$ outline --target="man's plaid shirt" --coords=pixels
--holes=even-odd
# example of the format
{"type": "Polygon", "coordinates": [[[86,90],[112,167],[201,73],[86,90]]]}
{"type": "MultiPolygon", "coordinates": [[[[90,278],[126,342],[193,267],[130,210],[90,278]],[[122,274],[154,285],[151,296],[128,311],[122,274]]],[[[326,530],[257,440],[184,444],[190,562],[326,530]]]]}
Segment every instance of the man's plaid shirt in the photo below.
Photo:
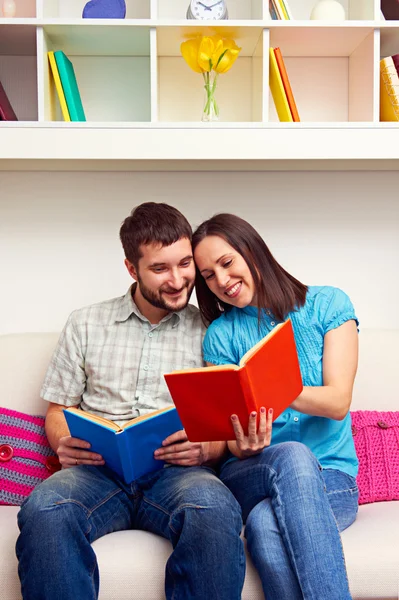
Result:
{"type": "Polygon", "coordinates": [[[202,340],[205,332],[198,309],[190,304],[182,311],[169,314],[156,325],[152,325],[139,311],[132,298],[132,286],[124,296],[76,310],[70,316],[63,330],[49,366],[41,392],[41,397],[48,401],[68,406],[80,405],[82,409],[115,421],[121,425],[124,421],[167,406],[172,402],[163,374],[173,370],[203,366],[202,351],[202,340]]]}

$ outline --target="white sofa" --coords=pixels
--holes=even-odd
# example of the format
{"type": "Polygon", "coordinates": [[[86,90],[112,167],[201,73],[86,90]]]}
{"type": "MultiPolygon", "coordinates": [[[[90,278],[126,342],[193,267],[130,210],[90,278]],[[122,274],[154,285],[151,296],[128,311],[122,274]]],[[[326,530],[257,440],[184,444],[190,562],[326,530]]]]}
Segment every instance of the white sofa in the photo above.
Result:
{"type": "MultiPolygon", "coordinates": [[[[342,536],[353,600],[362,599],[397,600],[399,595],[399,502],[388,502],[361,506],[357,520],[342,536]]],[[[167,541],[149,533],[136,531],[126,531],[107,535],[95,542],[93,546],[97,555],[100,569],[100,600],[161,600],[164,596],[163,586],[165,562],[171,551],[171,545],[167,541]]],[[[40,386],[58,336],[57,334],[13,334],[0,336],[0,380],[1,392],[0,405],[31,414],[45,414],[46,404],[39,397],[40,386]]],[[[369,331],[360,332],[360,362],[352,409],[398,410],[397,385],[399,331],[369,331]]],[[[16,521],[18,507],[0,506],[0,600],[21,600],[14,546],[18,532],[16,521]]],[[[263,596],[258,576],[249,560],[242,600],[262,600],[263,596]]]]}

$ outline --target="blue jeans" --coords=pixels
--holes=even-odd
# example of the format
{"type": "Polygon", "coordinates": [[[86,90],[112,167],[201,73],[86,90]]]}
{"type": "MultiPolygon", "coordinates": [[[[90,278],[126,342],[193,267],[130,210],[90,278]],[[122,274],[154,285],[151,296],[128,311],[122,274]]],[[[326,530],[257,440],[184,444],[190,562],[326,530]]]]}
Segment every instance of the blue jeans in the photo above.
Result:
{"type": "Polygon", "coordinates": [[[329,469],[322,470],[316,458],[305,445],[295,442],[287,442],[266,448],[261,454],[247,459],[227,463],[221,470],[221,479],[229,487],[240,503],[246,523],[246,535],[249,552],[260,576],[266,600],[347,600],[351,598],[347,577],[344,556],[339,532],[351,525],[356,517],[358,506],[358,492],[355,479],[341,471],[329,469]]]}
{"type": "Polygon", "coordinates": [[[99,596],[99,574],[97,562],[91,543],[98,538],[115,531],[137,529],[153,532],[171,541],[174,549],[167,563],[165,584],[166,598],[176,600],[204,599],[223,600],[240,600],[245,573],[245,556],[240,534],[242,527],[241,509],[236,499],[210,468],[170,466],[127,485],[115,478],[106,467],[92,467],[83,465],[60,471],[39,485],[21,507],[18,517],[20,532],[16,547],[23,599],[28,600],[92,600],[99,596]]]}

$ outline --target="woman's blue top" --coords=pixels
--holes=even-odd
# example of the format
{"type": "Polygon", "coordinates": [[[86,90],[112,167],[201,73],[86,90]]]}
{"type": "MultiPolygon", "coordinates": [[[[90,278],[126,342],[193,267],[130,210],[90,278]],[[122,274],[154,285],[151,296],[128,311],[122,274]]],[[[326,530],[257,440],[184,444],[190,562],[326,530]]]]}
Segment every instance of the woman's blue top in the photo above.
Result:
{"type": "MultiPolygon", "coordinates": [[[[322,364],[323,360],[324,336],[327,332],[338,327],[348,320],[354,320],[358,323],[353,306],[348,296],[340,289],[327,286],[309,286],[305,306],[288,314],[293,326],[302,378],[304,386],[323,386],[322,364]]],[[[309,447],[324,468],[338,469],[354,477],[357,475],[358,465],[351,429],[351,420],[349,412],[342,421],[304,414],[288,408],[273,422],[272,445],[288,441],[298,441],[309,447]]],[[[269,311],[262,311],[262,319],[259,328],[257,307],[249,306],[243,309],[234,307],[228,312],[224,313],[208,327],[203,344],[204,360],[215,365],[238,364],[245,353],[273,329],[279,323],[269,311]]]]}

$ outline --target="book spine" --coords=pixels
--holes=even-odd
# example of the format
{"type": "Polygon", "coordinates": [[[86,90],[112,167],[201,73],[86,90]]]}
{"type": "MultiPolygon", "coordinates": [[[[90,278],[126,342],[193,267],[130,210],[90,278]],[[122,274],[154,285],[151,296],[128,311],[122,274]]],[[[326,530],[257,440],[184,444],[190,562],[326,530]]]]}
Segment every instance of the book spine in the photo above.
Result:
{"type": "Polygon", "coordinates": [[[116,434],[117,445],[124,479],[126,483],[131,483],[135,477],[133,469],[133,463],[131,455],[131,451],[128,442],[128,437],[125,431],[116,434]]]}
{"type": "Polygon", "coordinates": [[[243,392],[243,395],[248,412],[248,416],[253,410],[257,411],[258,409],[256,405],[252,388],[250,380],[248,374],[247,370],[245,366],[238,370],[241,388],[243,392]]]}

